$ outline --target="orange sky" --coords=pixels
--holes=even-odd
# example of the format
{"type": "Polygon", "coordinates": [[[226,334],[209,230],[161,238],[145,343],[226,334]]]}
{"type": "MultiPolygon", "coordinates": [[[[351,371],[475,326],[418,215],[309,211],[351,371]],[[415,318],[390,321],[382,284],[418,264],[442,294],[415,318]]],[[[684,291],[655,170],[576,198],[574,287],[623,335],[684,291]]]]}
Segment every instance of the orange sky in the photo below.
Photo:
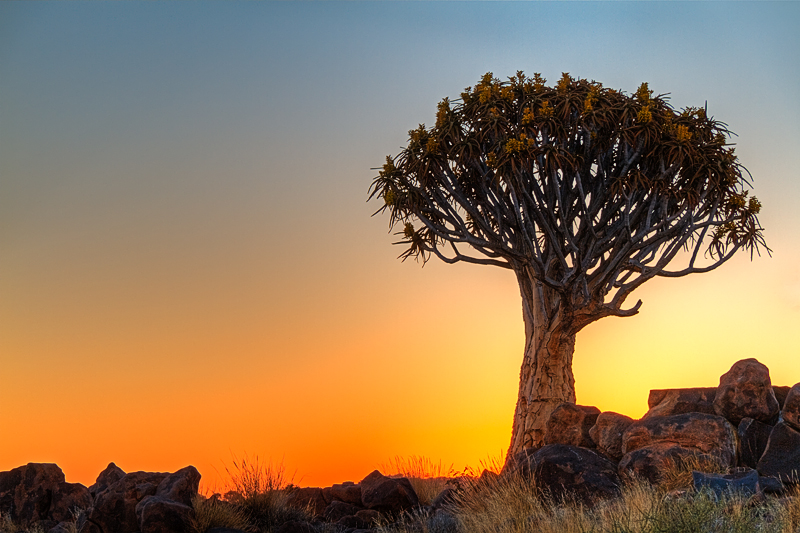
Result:
{"type": "Polygon", "coordinates": [[[739,134],[737,153],[753,174],[773,257],[738,257],[710,274],[650,282],[632,296],[645,301],[638,317],[603,319],[578,334],[574,366],[578,402],[638,417],[644,413],[650,388],[714,386],[735,361],[752,356],[769,366],[774,385],[800,382],[800,240],[795,212],[800,184],[792,155],[799,139],[797,3],[756,9],[747,5],[629,5],[471,4],[456,12],[447,4],[206,4],[195,12],[180,4],[0,4],[0,454],[0,472],[30,462],[58,462],[69,481],[90,484],[110,460],[126,470],[173,471],[191,463],[201,471],[205,489],[219,488],[232,456],[282,461],[301,486],[357,480],[394,457],[425,456],[460,469],[500,455],[508,446],[524,338],[519,293],[512,273],[483,266],[401,263],[385,222],[365,200],[374,168],[403,143],[408,129],[433,120],[437,100],[456,95],[490,69],[503,78],[521,68],[556,80],[564,70],[631,92],[644,80],[657,92],[671,92],[675,107],[703,104],[739,134]],[[722,55],[708,23],[724,34],[747,28],[747,38],[722,55]],[[538,52],[526,27],[544,18],[549,53],[538,52]],[[575,19],[586,32],[567,44],[559,31],[575,19]],[[664,48],[676,26],[685,33],[674,48],[664,48]],[[740,105],[756,91],[765,91],[763,98],[740,105]]]}

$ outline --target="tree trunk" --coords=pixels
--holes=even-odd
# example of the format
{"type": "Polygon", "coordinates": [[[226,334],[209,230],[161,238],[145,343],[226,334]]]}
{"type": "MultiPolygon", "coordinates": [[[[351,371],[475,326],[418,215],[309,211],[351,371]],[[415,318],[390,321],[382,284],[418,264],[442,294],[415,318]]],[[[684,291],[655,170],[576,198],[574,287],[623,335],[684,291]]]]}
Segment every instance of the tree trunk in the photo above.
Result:
{"type": "Polygon", "coordinates": [[[518,453],[527,448],[543,446],[547,420],[554,409],[562,402],[575,402],[574,378],[572,371],[572,361],[575,343],[575,334],[573,330],[569,303],[564,301],[559,293],[535,280],[524,271],[518,271],[517,275],[521,290],[526,340],[523,363],[521,367],[518,399],[513,422],[511,443],[506,458],[507,466],[518,453]]]}

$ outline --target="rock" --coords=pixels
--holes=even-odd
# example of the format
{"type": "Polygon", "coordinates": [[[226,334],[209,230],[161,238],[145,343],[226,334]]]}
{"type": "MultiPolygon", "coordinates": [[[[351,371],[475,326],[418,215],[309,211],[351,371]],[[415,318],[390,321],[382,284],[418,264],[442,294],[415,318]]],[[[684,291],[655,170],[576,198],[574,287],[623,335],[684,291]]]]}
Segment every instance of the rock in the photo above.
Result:
{"type": "Polygon", "coordinates": [[[179,533],[191,531],[191,525],[194,512],[190,506],[159,496],[147,496],[136,505],[135,511],[140,533],[179,533]]]}
{"type": "Polygon", "coordinates": [[[25,527],[37,522],[48,519],[49,512],[52,495],[59,485],[65,482],[64,474],[56,464],[44,463],[30,463],[19,468],[21,475],[18,483],[14,489],[14,505],[12,515],[12,520],[25,527]]]}
{"type": "Polygon", "coordinates": [[[340,501],[360,506],[362,505],[361,490],[361,486],[352,482],[345,482],[341,484],[335,484],[330,487],[329,495],[332,501],[340,501]]]}
{"type": "Polygon", "coordinates": [[[334,500],[326,508],[323,515],[326,520],[330,522],[336,522],[346,516],[353,516],[359,511],[363,509],[363,507],[340,501],[334,500]]]}
{"type": "Polygon", "coordinates": [[[781,420],[794,429],[800,431],[800,383],[797,383],[791,388],[786,397],[782,408],[781,415],[781,420]]]}
{"type": "Polygon", "coordinates": [[[743,418],[751,418],[768,424],[778,414],[779,406],[771,384],[768,368],[753,358],[736,362],[729,371],[721,376],[719,386],[713,403],[715,413],[725,418],[735,425],[739,424],[743,418]]]}
{"type": "Polygon", "coordinates": [[[697,450],[686,448],[672,442],[659,442],[637,449],[626,454],[621,460],[618,467],[620,477],[629,478],[642,478],[653,484],[661,483],[664,472],[676,465],[680,465],[685,460],[692,458],[703,460],[714,460],[712,456],[703,454],[697,450]]]}
{"type": "MultiPolygon", "coordinates": [[[[299,521],[288,521],[270,530],[274,533],[317,533],[315,528],[307,522],[299,521]]],[[[206,533],[213,533],[210,530],[206,533]]]]}
{"type": "Polygon", "coordinates": [[[223,527],[216,527],[214,528],[209,529],[204,533],[248,533],[242,530],[234,529],[223,527]]]}
{"type": "Polygon", "coordinates": [[[286,504],[291,507],[301,509],[307,509],[316,517],[322,516],[329,502],[326,502],[323,496],[323,489],[316,487],[306,487],[302,488],[293,488],[287,495],[286,504]]]}
{"type": "Polygon", "coordinates": [[[364,527],[370,527],[376,524],[382,517],[381,513],[375,510],[371,509],[365,509],[357,512],[355,516],[367,525],[364,527]]]}
{"type": "Polygon", "coordinates": [[[201,475],[198,470],[193,466],[188,466],[165,477],[158,485],[155,495],[191,507],[193,497],[197,496],[201,475]]]}
{"type": "Polygon", "coordinates": [[[125,472],[112,462],[98,475],[95,483],[88,488],[93,498],[106,489],[121,479],[125,476],[125,472]]]}
{"type": "Polygon", "coordinates": [[[717,387],[703,387],[701,388],[659,389],[651,390],[648,399],[649,411],[641,418],[647,418],[655,416],[668,416],[693,412],[709,414],[714,414],[713,402],[717,391],[717,387]]]}
{"type": "Polygon", "coordinates": [[[419,500],[411,484],[407,478],[390,478],[382,475],[377,469],[361,480],[362,502],[365,507],[384,513],[390,513],[396,515],[419,505],[419,500]]]}
{"type": "Polygon", "coordinates": [[[785,493],[785,488],[783,484],[779,479],[769,476],[759,476],[759,488],[763,493],[768,494],[781,495],[785,493]]]}
{"type": "Polygon", "coordinates": [[[721,463],[732,467],[736,465],[737,453],[737,437],[735,428],[726,420],[718,416],[700,413],[686,413],[664,417],[653,417],[635,422],[628,427],[623,434],[622,453],[626,453],[660,442],[671,443],[717,457],[721,463]]]}
{"type": "Polygon", "coordinates": [[[779,407],[783,407],[788,394],[792,387],[786,386],[773,386],[773,391],[775,395],[779,405],[779,407]]]}
{"type": "Polygon", "coordinates": [[[589,435],[590,430],[594,424],[600,412],[595,406],[582,406],[565,402],[556,407],[547,422],[544,440],[545,444],[562,444],[592,448],[596,445],[589,435]]]}
{"type": "Polygon", "coordinates": [[[743,418],[737,429],[740,448],[739,464],[751,468],[755,468],[766,447],[770,434],[773,428],[768,425],[751,418],[743,418]]]}
{"type": "Polygon", "coordinates": [[[128,473],[96,496],[93,508],[88,518],[105,532],[124,533],[133,533],[139,531],[139,526],[136,514],[136,505],[148,496],[154,496],[161,481],[167,477],[168,473],[139,472],[128,473]]]}
{"type": "Polygon", "coordinates": [[[597,418],[595,424],[591,429],[589,433],[592,440],[596,443],[598,451],[612,459],[618,462],[622,457],[622,433],[635,421],[631,418],[614,412],[602,412],[597,418]]]}
{"type": "Polygon", "coordinates": [[[435,497],[431,503],[431,507],[435,510],[442,508],[451,504],[455,501],[455,497],[458,492],[452,487],[446,487],[435,497]]]}
{"type": "Polygon", "coordinates": [[[784,482],[795,483],[800,482],[800,432],[793,429],[784,422],[779,422],[772,430],[765,450],[757,465],[758,472],[763,476],[769,476],[777,478],[784,482]]]}
{"type": "Polygon", "coordinates": [[[80,484],[66,483],[63,472],[57,465],[45,463],[30,463],[0,474],[0,511],[9,514],[12,520],[22,527],[27,527],[36,523],[43,529],[53,528],[60,522],[72,519],[72,508],[86,508],[92,504],[91,496],[87,488],[80,484]]]}
{"type": "Polygon", "coordinates": [[[342,527],[347,528],[362,529],[366,529],[371,525],[360,518],[354,515],[351,516],[346,516],[336,521],[336,524],[342,527]]]}
{"type": "Polygon", "coordinates": [[[758,472],[752,469],[747,469],[746,471],[725,475],[692,471],[693,485],[695,490],[699,491],[704,489],[712,492],[718,497],[736,493],[743,496],[755,496],[759,491],[759,477],[758,472]]]}
{"type": "Polygon", "coordinates": [[[591,505],[597,500],[617,496],[620,491],[620,481],[615,464],[591,449],[567,445],[553,444],[546,445],[525,457],[517,470],[523,477],[535,480],[538,488],[560,500],[573,498],[587,505],[591,505]]]}
{"type": "Polygon", "coordinates": [[[74,523],[70,521],[62,521],[55,526],[49,529],[47,533],[70,533],[74,527],[74,523]]]}
{"type": "Polygon", "coordinates": [[[84,485],[77,483],[60,483],[55,489],[52,494],[48,518],[60,522],[74,520],[73,511],[77,509],[84,510],[90,508],[93,502],[90,491],[84,485]]]}

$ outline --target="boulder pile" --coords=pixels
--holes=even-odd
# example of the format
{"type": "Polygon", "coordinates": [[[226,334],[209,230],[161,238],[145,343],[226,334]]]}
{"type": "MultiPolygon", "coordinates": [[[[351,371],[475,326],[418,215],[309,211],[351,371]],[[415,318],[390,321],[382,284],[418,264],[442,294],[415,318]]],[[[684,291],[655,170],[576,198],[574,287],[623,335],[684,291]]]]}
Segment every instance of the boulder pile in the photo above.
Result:
{"type": "MultiPolygon", "coordinates": [[[[781,492],[786,484],[800,484],[800,383],[790,387],[772,386],[767,366],[754,359],[737,361],[722,377],[718,387],[652,390],[648,400],[649,411],[638,421],[614,412],[600,412],[594,407],[564,403],[554,410],[548,423],[544,446],[538,449],[526,449],[509,462],[506,469],[536,478],[538,485],[555,495],[566,493],[586,501],[609,496],[617,491],[622,478],[640,477],[657,485],[670,466],[693,460],[717,465],[735,472],[736,479],[756,480],[756,492],[781,492]]],[[[696,485],[708,486],[710,482],[708,477],[696,476],[696,485]]],[[[715,486],[732,480],[720,478],[715,486]]]]}
{"type": "MultiPolygon", "coordinates": [[[[693,473],[695,487],[718,491],[739,490],[751,493],[783,493],[787,484],[800,484],[800,382],[792,387],[773,387],[767,367],[752,358],[735,363],[720,379],[719,387],[653,390],[648,398],[649,411],[639,420],[593,407],[563,403],[555,409],[547,423],[544,447],[527,449],[509,460],[502,475],[516,474],[535,480],[536,486],[556,498],[567,498],[590,505],[597,500],[617,496],[623,479],[639,477],[657,485],[672,464],[690,461],[707,461],[728,470],[728,474],[693,473]]],[[[32,463],[0,473],[0,513],[23,529],[36,527],[49,533],[178,533],[191,532],[201,474],[191,465],[173,473],[125,472],[111,462],[90,487],[66,481],[62,470],[55,464],[32,463]]],[[[377,524],[384,524],[417,511],[436,520],[452,520],[445,510],[454,488],[447,488],[428,506],[423,508],[408,478],[388,477],[375,470],[359,482],[350,481],[328,487],[292,487],[285,493],[287,508],[302,509],[307,520],[292,520],[272,528],[273,533],[314,533],[332,528],[339,532],[374,533],[377,524]]],[[[479,482],[491,485],[498,475],[485,471],[479,482]]],[[[238,530],[213,527],[205,533],[245,533],[238,530]]]]}

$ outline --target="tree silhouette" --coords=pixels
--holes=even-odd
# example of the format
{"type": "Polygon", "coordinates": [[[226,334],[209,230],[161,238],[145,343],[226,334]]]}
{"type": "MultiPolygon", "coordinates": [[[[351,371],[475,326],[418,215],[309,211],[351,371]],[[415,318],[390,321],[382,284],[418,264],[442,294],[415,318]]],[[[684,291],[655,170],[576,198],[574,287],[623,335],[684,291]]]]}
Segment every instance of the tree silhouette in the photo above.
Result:
{"type": "Polygon", "coordinates": [[[705,108],[672,109],[665,95],[655,96],[644,82],[632,96],[565,73],[553,88],[537,73],[531,79],[520,72],[503,83],[488,72],[474,88],[467,88],[456,101],[440,101],[434,127],[410,130],[408,144],[396,157],[389,157],[370,187],[369,197],[384,201],[377,213],[388,212],[390,229],[401,225],[402,244],[407,247],[400,257],[427,260],[433,255],[449,264],[462,261],[508,268],[516,274],[522,297],[526,341],[508,459],[525,448],[542,446],[547,417],[560,402],[575,402],[572,362],[576,333],[590,323],[607,316],[632,316],[638,312],[642,300],[629,307],[623,306],[631,292],[653,277],[678,277],[715,269],[743,248],[753,254],[767,248],[757,216],[761,205],[755,197],[748,197],[749,174],[734,155],[726,125],[708,116],[705,108]]]}

